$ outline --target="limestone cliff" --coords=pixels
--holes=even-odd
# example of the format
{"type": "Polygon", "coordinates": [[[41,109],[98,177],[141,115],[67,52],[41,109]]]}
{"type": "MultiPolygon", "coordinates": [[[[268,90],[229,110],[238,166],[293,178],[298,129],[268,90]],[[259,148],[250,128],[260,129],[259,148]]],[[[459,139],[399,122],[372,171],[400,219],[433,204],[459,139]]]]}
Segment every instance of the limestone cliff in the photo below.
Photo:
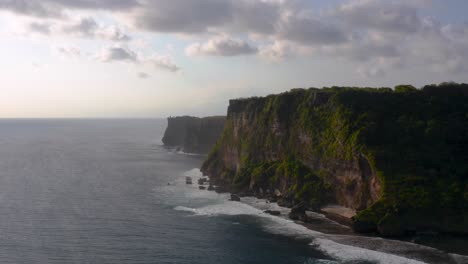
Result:
{"type": "Polygon", "coordinates": [[[168,118],[168,125],[162,140],[164,145],[172,147],[180,147],[184,152],[191,153],[207,154],[216,142],[223,130],[224,124],[226,118],[221,116],[217,116],[201,118],[188,116],[182,116],[180,117],[172,117],[168,118]]]}
{"type": "Polygon", "coordinates": [[[286,93],[259,98],[231,100],[224,131],[202,167],[202,171],[216,183],[228,187],[233,191],[260,194],[277,191],[293,204],[304,200],[313,210],[326,203],[336,203],[360,211],[354,220],[354,229],[364,232],[378,232],[384,235],[395,235],[422,230],[467,233],[468,173],[468,85],[445,84],[440,86],[427,86],[422,91],[398,86],[395,92],[388,88],[374,89],[340,88],[314,89],[295,89],[286,93]]]}

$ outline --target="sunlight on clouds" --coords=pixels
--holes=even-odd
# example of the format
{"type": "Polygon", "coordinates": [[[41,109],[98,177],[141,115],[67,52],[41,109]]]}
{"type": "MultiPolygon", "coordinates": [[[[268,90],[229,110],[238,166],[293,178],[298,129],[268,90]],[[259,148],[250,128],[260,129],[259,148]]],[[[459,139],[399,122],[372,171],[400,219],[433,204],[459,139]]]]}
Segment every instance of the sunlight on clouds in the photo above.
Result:
{"type": "Polygon", "coordinates": [[[148,1],[126,0],[65,0],[19,1],[0,0],[0,33],[2,44],[0,65],[9,72],[2,79],[1,116],[73,116],[162,115],[180,105],[191,105],[201,113],[221,114],[228,99],[232,97],[265,94],[302,86],[342,85],[361,85],[392,86],[399,83],[404,76],[405,81],[418,85],[434,82],[451,81],[465,82],[468,65],[468,26],[457,19],[451,21],[446,11],[462,9],[460,1],[444,1],[444,16],[433,8],[440,5],[440,0],[383,1],[379,0],[308,1],[264,0],[158,0],[148,1]]]}

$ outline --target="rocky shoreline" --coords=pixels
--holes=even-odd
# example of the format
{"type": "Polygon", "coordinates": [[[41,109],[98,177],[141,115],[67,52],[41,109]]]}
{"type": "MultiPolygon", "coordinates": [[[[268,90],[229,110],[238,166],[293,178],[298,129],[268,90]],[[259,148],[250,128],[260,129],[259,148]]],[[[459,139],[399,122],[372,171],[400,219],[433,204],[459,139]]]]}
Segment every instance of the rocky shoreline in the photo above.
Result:
{"type": "MultiPolygon", "coordinates": [[[[288,216],[289,219],[300,222],[305,225],[311,221],[311,219],[308,215],[308,212],[320,213],[330,220],[347,227],[352,228],[352,218],[356,213],[351,209],[334,205],[329,207],[311,208],[303,202],[297,202],[292,199],[288,199],[287,197],[283,197],[282,193],[278,190],[271,191],[267,190],[266,191],[260,190],[257,192],[235,192],[221,185],[215,185],[211,183],[208,177],[202,177],[197,180],[200,190],[212,191],[221,194],[230,193],[230,200],[239,202],[246,197],[254,197],[258,199],[263,199],[268,203],[275,203],[281,207],[290,209],[288,216]]],[[[281,212],[276,210],[265,210],[264,212],[271,215],[277,216],[281,214],[281,212]]]]}
{"type": "MultiPolygon", "coordinates": [[[[220,194],[229,194],[230,201],[239,202],[243,202],[243,199],[253,198],[263,200],[267,203],[276,204],[281,208],[287,208],[291,210],[287,214],[282,210],[265,210],[262,212],[275,216],[284,216],[305,227],[313,231],[317,231],[331,234],[342,235],[350,235],[358,237],[379,238],[379,233],[374,233],[363,234],[353,231],[353,218],[356,214],[355,210],[335,205],[326,206],[319,208],[311,208],[302,202],[295,202],[294,200],[283,197],[279,190],[269,191],[260,190],[256,192],[249,191],[245,192],[236,192],[222,185],[216,185],[210,181],[209,177],[205,176],[196,180],[200,191],[211,191],[220,194]],[[323,217],[336,224],[332,229],[329,226],[317,229],[317,223],[316,216],[321,214],[323,217]]],[[[463,255],[468,255],[468,251],[464,247],[459,245],[460,241],[468,246],[468,242],[462,238],[455,236],[448,236],[441,234],[427,232],[408,236],[397,237],[395,241],[410,242],[419,245],[428,246],[451,253],[463,255]],[[445,241],[449,241],[448,245],[444,245],[448,242],[443,242],[433,243],[439,236],[445,241]],[[450,247],[451,242],[457,245],[455,247],[450,247]]]]}

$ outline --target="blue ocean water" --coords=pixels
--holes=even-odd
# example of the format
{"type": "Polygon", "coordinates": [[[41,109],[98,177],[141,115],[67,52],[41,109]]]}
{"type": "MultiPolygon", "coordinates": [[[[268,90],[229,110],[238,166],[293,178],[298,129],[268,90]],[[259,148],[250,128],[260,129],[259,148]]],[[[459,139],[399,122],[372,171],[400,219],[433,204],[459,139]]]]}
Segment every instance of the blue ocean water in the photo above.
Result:
{"type": "MultiPolygon", "coordinates": [[[[185,176],[199,177],[201,173],[197,170],[205,157],[174,152],[160,145],[166,124],[165,120],[117,120],[0,120],[0,263],[97,263],[101,264],[138,263],[269,263],[420,263],[424,250],[433,253],[432,249],[419,249],[411,253],[404,250],[408,245],[376,239],[362,239],[346,234],[331,236],[309,230],[286,219],[263,214],[262,209],[273,206],[252,198],[243,203],[228,202],[227,196],[199,190],[196,186],[187,186],[184,181],[185,176]]],[[[432,259],[438,259],[440,252],[435,252],[432,259]]]]}

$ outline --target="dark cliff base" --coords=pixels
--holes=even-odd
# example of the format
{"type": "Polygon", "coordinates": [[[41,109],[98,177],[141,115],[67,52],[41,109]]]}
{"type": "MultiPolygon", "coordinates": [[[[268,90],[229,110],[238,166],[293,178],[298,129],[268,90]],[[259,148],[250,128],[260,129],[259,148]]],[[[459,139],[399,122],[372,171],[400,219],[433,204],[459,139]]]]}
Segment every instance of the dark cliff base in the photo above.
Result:
{"type": "Polygon", "coordinates": [[[444,84],[439,86],[426,86],[421,91],[408,86],[398,86],[395,92],[388,88],[374,89],[342,88],[310,89],[295,89],[286,93],[260,98],[231,100],[225,127],[220,139],[201,168],[215,183],[232,192],[265,196],[274,193],[281,194],[275,198],[281,203],[292,206],[302,203],[310,210],[319,210],[323,204],[334,203],[357,210],[358,214],[351,220],[354,231],[393,237],[401,237],[427,231],[447,234],[468,235],[468,85],[444,84]]]}
{"type": "Polygon", "coordinates": [[[206,117],[202,118],[186,116],[180,117],[172,117],[168,118],[168,126],[166,129],[164,136],[162,140],[165,145],[171,147],[180,147],[185,152],[189,153],[208,154],[221,134],[223,130],[226,117],[220,116],[206,117]]]}

